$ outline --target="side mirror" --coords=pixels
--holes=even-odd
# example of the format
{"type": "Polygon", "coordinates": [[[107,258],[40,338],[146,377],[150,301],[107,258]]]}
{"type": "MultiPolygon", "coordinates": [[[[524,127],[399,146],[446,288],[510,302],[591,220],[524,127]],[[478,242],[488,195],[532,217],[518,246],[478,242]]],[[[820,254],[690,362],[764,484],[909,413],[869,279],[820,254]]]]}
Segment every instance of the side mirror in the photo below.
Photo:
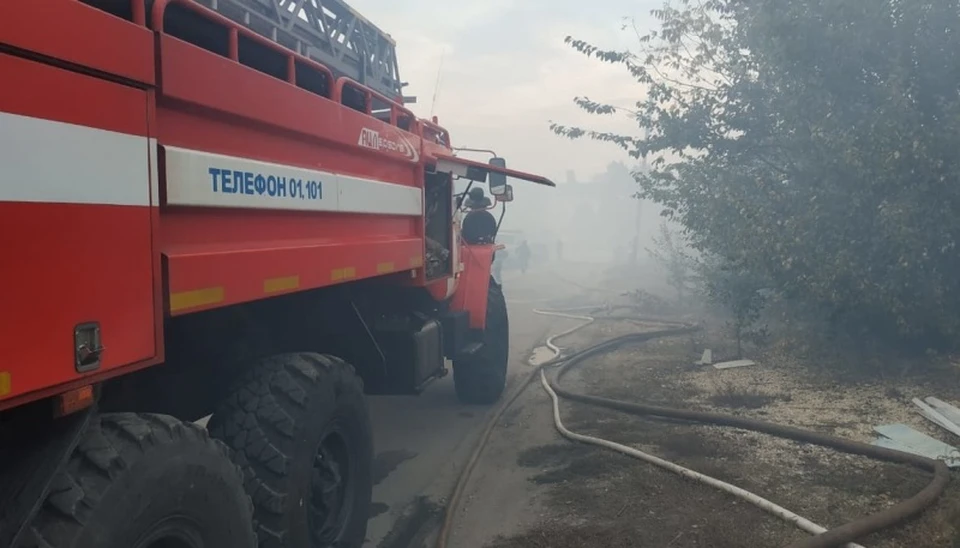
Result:
{"type": "MultiPolygon", "coordinates": [[[[505,174],[493,170],[489,170],[488,175],[489,189],[491,194],[498,197],[506,192],[507,184],[505,174]]],[[[496,157],[490,159],[489,165],[500,168],[506,168],[506,162],[504,158],[496,157]]]]}
{"type": "Polygon", "coordinates": [[[501,203],[512,202],[514,199],[513,190],[511,185],[504,185],[502,193],[495,196],[497,202],[503,202],[501,203]]]}

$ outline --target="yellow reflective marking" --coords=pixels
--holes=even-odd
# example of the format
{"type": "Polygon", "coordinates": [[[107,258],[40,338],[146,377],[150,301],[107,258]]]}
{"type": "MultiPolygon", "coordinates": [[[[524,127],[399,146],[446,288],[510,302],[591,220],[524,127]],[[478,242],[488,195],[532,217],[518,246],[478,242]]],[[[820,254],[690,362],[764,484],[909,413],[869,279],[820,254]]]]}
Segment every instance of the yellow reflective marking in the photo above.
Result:
{"type": "Polygon", "coordinates": [[[297,289],[300,285],[300,279],[298,275],[291,276],[272,278],[264,280],[263,285],[263,289],[266,294],[297,289]]]}
{"type": "Polygon", "coordinates": [[[345,268],[334,269],[331,273],[331,281],[339,281],[354,278],[356,275],[356,271],[355,267],[343,267],[345,268]]]}
{"type": "Polygon", "coordinates": [[[2,371],[4,372],[0,372],[0,397],[5,396],[12,392],[12,383],[11,374],[8,372],[2,371]]]}
{"type": "Polygon", "coordinates": [[[417,257],[411,257],[409,263],[410,267],[414,268],[418,268],[423,266],[424,262],[423,257],[419,256],[415,256],[417,257]]]}
{"type": "Polygon", "coordinates": [[[377,264],[377,273],[382,274],[392,272],[396,270],[394,262],[385,262],[377,264]]]}
{"type": "Polygon", "coordinates": [[[176,311],[219,303],[224,300],[224,288],[221,286],[174,293],[170,294],[170,311],[176,311]]]}

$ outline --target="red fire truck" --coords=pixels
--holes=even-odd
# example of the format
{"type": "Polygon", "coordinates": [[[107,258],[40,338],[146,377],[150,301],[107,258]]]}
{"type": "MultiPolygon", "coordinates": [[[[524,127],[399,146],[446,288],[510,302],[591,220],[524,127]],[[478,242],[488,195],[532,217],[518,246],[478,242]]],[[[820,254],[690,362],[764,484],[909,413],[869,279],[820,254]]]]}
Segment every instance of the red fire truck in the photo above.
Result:
{"type": "Polygon", "coordinates": [[[372,436],[363,393],[415,394],[444,373],[451,359],[457,395],[466,403],[489,404],[499,399],[506,377],[508,338],[506,309],[500,286],[489,277],[496,244],[489,238],[465,243],[459,232],[460,198],[453,195],[455,178],[486,184],[497,208],[513,199],[508,177],[554,186],[548,179],[507,169],[501,158],[485,163],[457,158],[446,130],[406,109],[391,38],[338,0],[0,0],[0,348],[0,547],[142,548],[357,547],[363,542],[371,493],[372,436]],[[206,430],[195,422],[209,416],[206,430]]]}

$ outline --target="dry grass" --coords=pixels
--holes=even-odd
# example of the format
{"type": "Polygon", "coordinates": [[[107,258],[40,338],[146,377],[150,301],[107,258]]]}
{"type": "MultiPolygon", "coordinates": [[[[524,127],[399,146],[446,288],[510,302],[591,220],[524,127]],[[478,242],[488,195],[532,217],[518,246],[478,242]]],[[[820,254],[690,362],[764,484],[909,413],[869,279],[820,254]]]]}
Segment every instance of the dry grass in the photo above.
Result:
{"type": "Polygon", "coordinates": [[[757,384],[740,384],[727,379],[720,379],[713,381],[714,392],[708,397],[708,401],[714,406],[719,407],[738,409],[759,409],[778,401],[790,402],[792,398],[787,394],[767,391],[757,384]]]}

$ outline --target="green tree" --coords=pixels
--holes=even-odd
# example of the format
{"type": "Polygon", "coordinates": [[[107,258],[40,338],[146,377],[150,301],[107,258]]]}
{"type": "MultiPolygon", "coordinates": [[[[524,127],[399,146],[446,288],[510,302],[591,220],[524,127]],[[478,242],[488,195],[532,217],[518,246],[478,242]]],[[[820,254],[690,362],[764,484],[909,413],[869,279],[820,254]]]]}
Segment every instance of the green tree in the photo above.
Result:
{"type": "MultiPolygon", "coordinates": [[[[695,249],[737,270],[768,281],[784,298],[815,302],[838,328],[934,347],[953,347],[960,334],[960,258],[956,244],[960,235],[960,111],[960,66],[952,58],[960,48],[960,9],[956,0],[878,0],[873,2],[758,0],[682,0],[653,11],[660,28],[639,36],[636,51],[609,51],[569,36],[566,41],[575,49],[598,60],[623,66],[639,82],[644,95],[628,113],[638,123],[637,135],[621,135],[553,124],[554,132],[572,138],[586,137],[616,144],[634,156],[650,159],[650,171],[636,174],[641,196],[660,203],[666,215],[683,224],[695,249]]],[[[596,115],[611,115],[623,109],[581,96],[575,104],[596,115]]]]}
{"type": "Polygon", "coordinates": [[[653,246],[646,250],[648,254],[664,271],[666,275],[666,282],[676,291],[676,301],[678,306],[683,307],[686,303],[687,294],[694,288],[695,281],[694,274],[696,266],[696,259],[691,256],[681,234],[671,228],[666,220],[662,220],[659,227],[659,233],[652,237],[653,246]]]}
{"type": "MultiPolygon", "coordinates": [[[[700,260],[697,269],[703,282],[701,289],[709,298],[726,306],[733,317],[730,323],[736,344],[738,358],[743,358],[743,342],[746,335],[758,335],[759,333],[749,331],[757,322],[766,303],[765,291],[768,287],[767,280],[763,279],[754,271],[740,267],[733,263],[718,260],[714,256],[700,260]]],[[[765,331],[765,327],[760,331],[765,331]]]]}

